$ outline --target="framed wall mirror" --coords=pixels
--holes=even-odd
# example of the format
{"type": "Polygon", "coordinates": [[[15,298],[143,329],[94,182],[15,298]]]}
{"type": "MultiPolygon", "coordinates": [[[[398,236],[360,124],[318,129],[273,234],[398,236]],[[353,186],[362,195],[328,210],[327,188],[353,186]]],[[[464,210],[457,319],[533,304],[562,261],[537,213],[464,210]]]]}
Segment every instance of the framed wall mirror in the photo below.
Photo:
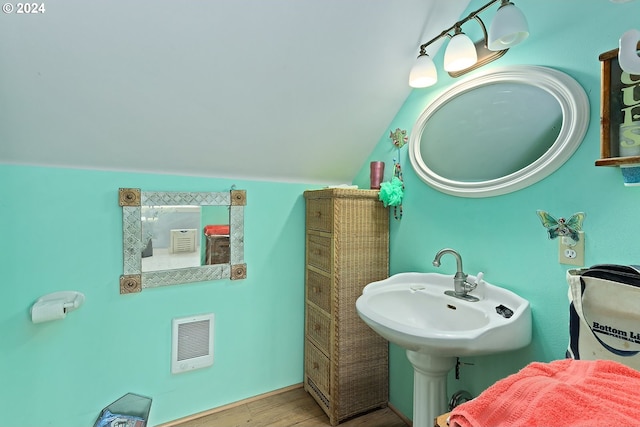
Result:
{"type": "Polygon", "coordinates": [[[587,130],[590,115],[588,98],[582,87],[571,77],[557,70],[538,66],[513,66],[500,68],[485,74],[467,79],[445,91],[422,112],[412,130],[409,143],[410,161],[415,171],[424,182],[442,192],[462,197],[490,197],[516,191],[540,180],[552,173],[570,158],[582,141],[587,130]]]}
{"type": "Polygon", "coordinates": [[[167,192],[145,191],[135,188],[119,188],[119,204],[122,208],[123,232],[123,273],[120,278],[120,294],[135,293],[147,288],[228,278],[234,280],[246,278],[246,264],[244,260],[244,207],[246,203],[246,190],[232,190],[228,192],[167,192]]]}

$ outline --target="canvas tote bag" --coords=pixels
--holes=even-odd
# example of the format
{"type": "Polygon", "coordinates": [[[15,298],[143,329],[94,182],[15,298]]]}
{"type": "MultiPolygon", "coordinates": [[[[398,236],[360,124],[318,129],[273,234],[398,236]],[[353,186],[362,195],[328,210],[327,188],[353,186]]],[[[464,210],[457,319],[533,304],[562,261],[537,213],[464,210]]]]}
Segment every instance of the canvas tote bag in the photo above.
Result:
{"type": "Polygon", "coordinates": [[[640,266],[628,266],[604,264],[580,270],[569,270],[566,275],[569,286],[570,314],[570,341],[566,356],[576,359],[593,360],[597,359],[614,360],[640,371],[640,266]]]}

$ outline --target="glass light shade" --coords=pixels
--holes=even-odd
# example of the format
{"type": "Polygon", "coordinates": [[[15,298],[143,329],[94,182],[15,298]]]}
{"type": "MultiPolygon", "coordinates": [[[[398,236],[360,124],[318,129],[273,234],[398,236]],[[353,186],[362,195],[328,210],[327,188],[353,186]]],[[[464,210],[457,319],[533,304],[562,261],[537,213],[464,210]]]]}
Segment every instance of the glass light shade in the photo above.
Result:
{"type": "Polygon", "coordinates": [[[494,51],[503,50],[516,45],[528,37],[529,33],[527,20],[522,12],[513,3],[509,3],[500,6],[495,15],[489,30],[487,45],[488,49],[494,51]]]}
{"type": "Polygon", "coordinates": [[[640,40],[640,31],[633,29],[624,33],[619,40],[619,52],[618,57],[620,66],[622,70],[628,73],[636,75],[640,75],[640,57],[638,56],[637,45],[640,40]]]}
{"type": "Polygon", "coordinates": [[[437,71],[432,59],[427,54],[421,54],[417,59],[410,72],[409,83],[410,86],[416,88],[421,88],[431,86],[437,82],[437,71]]]}
{"type": "Polygon", "coordinates": [[[477,52],[474,44],[468,36],[463,33],[458,33],[450,40],[446,49],[444,57],[444,69],[449,72],[452,71],[459,71],[467,68],[473,65],[477,62],[477,52]]]}

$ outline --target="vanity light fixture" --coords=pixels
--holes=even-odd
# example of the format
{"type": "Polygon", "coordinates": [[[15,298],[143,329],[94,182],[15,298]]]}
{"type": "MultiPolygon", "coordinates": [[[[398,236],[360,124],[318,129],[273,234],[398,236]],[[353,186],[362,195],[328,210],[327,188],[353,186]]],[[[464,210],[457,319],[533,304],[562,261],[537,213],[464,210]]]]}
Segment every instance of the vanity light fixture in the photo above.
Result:
{"type": "Polygon", "coordinates": [[[489,30],[488,45],[488,49],[492,51],[498,51],[515,45],[527,38],[529,34],[527,21],[523,13],[511,2],[507,0],[502,2],[495,15],[489,30]]]}
{"type": "Polygon", "coordinates": [[[462,32],[460,26],[456,26],[455,29],[455,33],[447,46],[444,57],[444,69],[449,72],[461,71],[475,64],[478,58],[474,43],[467,35],[462,32]]]}
{"type": "Polygon", "coordinates": [[[419,55],[410,73],[409,86],[416,88],[429,87],[437,82],[437,71],[433,61],[426,52],[426,48],[443,37],[447,37],[451,39],[445,51],[444,68],[452,77],[458,77],[497,59],[505,54],[509,48],[518,44],[528,37],[529,33],[526,19],[520,10],[509,0],[492,0],[442,32],[437,36],[420,46],[419,55]],[[474,43],[462,32],[461,25],[473,19],[479,23],[483,33],[483,39],[474,43]],[[501,3],[495,15],[488,33],[485,25],[478,15],[499,1],[501,3]],[[453,29],[454,35],[449,34],[453,29]]]}

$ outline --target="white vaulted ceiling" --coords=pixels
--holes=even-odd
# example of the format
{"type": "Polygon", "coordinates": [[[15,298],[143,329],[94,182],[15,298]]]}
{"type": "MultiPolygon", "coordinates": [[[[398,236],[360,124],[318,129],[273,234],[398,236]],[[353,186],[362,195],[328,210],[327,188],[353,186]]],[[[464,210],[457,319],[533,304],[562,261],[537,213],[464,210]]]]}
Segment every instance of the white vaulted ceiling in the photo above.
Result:
{"type": "Polygon", "coordinates": [[[137,0],[58,0],[45,3],[46,12],[36,15],[1,14],[0,25],[0,162],[100,169],[243,178],[274,181],[340,183],[351,181],[387,128],[410,92],[406,79],[421,44],[458,20],[470,0],[137,0]]]}

